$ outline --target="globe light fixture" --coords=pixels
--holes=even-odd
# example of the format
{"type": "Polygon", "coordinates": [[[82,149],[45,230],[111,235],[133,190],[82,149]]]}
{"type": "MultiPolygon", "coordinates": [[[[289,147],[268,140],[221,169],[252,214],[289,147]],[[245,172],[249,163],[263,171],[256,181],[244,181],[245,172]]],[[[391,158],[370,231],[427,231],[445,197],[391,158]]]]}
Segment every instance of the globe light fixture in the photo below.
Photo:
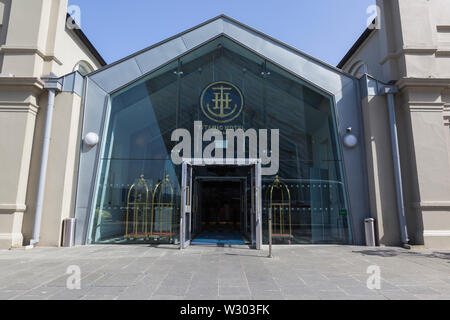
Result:
{"type": "Polygon", "coordinates": [[[344,144],[347,148],[351,149],[355,148],[358,144],[358,140],[356,136],[352,133],[352,128],[348,128],[347,131],[347,133],[344,138],[344,144]]]}
{"type": "Polygon", "coordinates": [[[84,138],[84,142],[87,146],[92,147],[96,146],[99,142],[99,137],[96,133],[90,132],[84,138]]]}

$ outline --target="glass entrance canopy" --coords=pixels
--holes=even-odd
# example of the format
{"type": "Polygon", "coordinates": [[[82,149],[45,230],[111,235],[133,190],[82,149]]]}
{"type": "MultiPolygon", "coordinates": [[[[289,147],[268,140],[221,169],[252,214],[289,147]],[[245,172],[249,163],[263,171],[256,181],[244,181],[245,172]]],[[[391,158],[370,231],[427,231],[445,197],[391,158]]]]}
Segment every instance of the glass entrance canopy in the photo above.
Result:
{"type": "MultiPolygon", "coordinates": [[[[175,129],[186,129],[191,135],[194,147],[194,124],[201,121],[203,130],[215,128],[222,132],[227,129],[260,130],[279,129],[279,169],[277,174],[262,177],[262,198],[263,242],[268,244],[268,213],[272,212],[274,223],[274,244],[301,244],[332,243],[347,244],[351,243],[350,219],[336,117],[333,97],[225,36],[220,36],[138,80],[112,93],[105,117],[102,143],[88,224],[87,243],[179,243],[181,166],[172,162],[172,151],[179,141],[171,141],[175,129]],[[210,94],[210,106],[202,100],[205,94],[210,94]],[[232,116],[225,116],[227,107],[232,116]],[[233,93],[242,104],[236,103],[233,93]],[[222,96],[218,94],[222,83],[222,96]],[[229,97],[220,101],[219,97],[229,97]]],[[[250,157],[249,143],[246,143],[244,155],[250,157]]],[[[225,137],[223,141],[216,141],[216,146],[228,144],[225,137]]],[[[242,205],[241,210],[250,210],[251,206],[242,205]]],[[[203,142],[204,149],[212,142],[203,142]]],[[[241,201],[248,201],[243,194],[241,201]]]]}

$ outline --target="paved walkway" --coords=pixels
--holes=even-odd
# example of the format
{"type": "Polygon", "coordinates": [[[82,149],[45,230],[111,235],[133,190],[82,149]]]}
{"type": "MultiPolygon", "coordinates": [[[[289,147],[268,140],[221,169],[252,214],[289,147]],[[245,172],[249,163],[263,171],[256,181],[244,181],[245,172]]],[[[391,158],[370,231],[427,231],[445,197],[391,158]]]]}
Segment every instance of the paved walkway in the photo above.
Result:
{"type": "Polygon", "coordinates": [[[64,249],[50,248],[39,248],[31,250],[20,249],[9,251],[0,251],[0,299],[210,299],[424,299],[450,299],[450,251],[411,251],[394,248],[368,249],[364,247],[334,246],[313,246],[275,247],[275,259],[266,258],[267,251],[254,251],[246,248],[202,247],[192,247],[184,251],[171,247],[125,246],[88,246],[64,249]],[[67,290],[67,267],[77,265],[81,271],[81,290],[67,290]],[[367,288],[367,268],[374,265],[379,266],[381,271],[381,290],[371,290],[367,288]]]}

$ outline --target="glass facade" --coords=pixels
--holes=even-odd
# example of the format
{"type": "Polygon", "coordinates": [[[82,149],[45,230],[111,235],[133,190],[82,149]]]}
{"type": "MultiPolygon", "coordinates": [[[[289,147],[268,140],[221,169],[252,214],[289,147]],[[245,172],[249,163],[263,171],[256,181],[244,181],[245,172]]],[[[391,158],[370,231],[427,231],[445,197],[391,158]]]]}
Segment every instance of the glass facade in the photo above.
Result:
{"type": "MultiPolygon", "coordinates": [[[[205,129],[216,128],[222,131],[229,128],[240,129],[279,129],[280,137],[279,150],[280,158],[278,176],[262,176],[263,222],[263,242],[268,243],[268,212],[272,212],[274,221],[273,234],[274,243],[288,244],[339,243],[347,244],[351,241],[348,210],[332,98],[272,63],[262,58],[225,37],[220,37],[178,59],[111,96],[111,104],[105,126],[98,178],[88,234],[88,243],[179,243],[181,166],[173,163],[171,159],[171,151],[177,143],[170,138],[176,128],[185,128],[193,134],[195,121],[201,121],[205,129]],[[225,81],[236,87],[242,94],[244,104],[241,112],[221,123],[209,116],[200,103],[200,96],[211,83],[225,81]]],[[[239,210],[250,210],[248,205],[242,205],[239,210]]],[[[241,202],[248,200],[242,191],[241,202]]]]}

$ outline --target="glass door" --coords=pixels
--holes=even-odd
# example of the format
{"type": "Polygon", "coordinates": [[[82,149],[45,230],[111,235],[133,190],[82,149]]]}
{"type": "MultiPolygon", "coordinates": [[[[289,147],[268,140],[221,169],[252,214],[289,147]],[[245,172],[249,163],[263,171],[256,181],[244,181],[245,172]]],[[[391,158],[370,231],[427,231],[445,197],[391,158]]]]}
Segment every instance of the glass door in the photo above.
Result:
{"type": "Polygon", "coordinates": [[[254,188],[255,196],[254,195],[255,202],[255,240],[256,246],[255,246],[257,250],[261,250],[262,242],[262,185],[261,166],[261,162],[259,159],[254,166],[254,170],[255,174],[254,176],[255,182],[255,190],[254,188]]]}
{"type": "Polygon", "coordinates": [[[251,230],[252,244],[256,250],[260,250],[262,245],[262,186],[261,167],[261,163],[259,160],[252,166],[251,173],[251,230]]]}
{"type": "Polygon", "coordinates": [[[192,180],[193,168],[191,164],[186,161],[184,161],[182,165],[182,179],[181,202],[180,231],[180,246],[182,250],[190,246],[191,242],[192,226],[192,180]]]}

